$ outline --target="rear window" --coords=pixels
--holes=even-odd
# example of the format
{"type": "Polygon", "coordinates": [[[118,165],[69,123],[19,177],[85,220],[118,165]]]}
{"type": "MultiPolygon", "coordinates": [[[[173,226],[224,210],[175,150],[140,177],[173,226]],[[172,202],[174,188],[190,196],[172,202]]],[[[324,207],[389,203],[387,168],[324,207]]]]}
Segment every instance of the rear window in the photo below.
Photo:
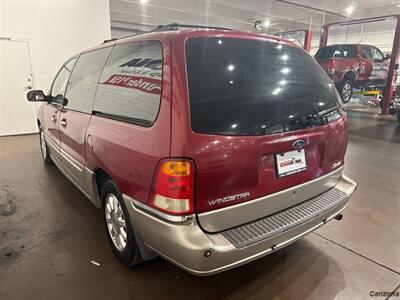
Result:
{"type": "Polygon", "coordinates": [[[110,55],[102,72],[97,91],[93,110],[95,114],[132,122],[140,125],[149,126],[153,124],[158,114],[160,103],[162,84],[162,46],[160,42],[156,41],[142,41],[116,45],[110,55]]]}
{"type": "Polygon", "coordinates": [[[354,45],[339,45],[335,46],[331,46],[320,48],[317,52],[315,56],[316,59],[319,60],[334,58],[355,58],[357,53],[356,48],[354,45]]]}
{"type": "Polygon", "coordinates": [[[306,52],[296,47],[271,42],[230,38],[199,38],[190,38],[186,44],[186,53],[192,129],[196,132],[203,133],[234,135],[260,135],[290,131],[323,124],[328,121],[336,118],[325,118],[325,112],[339,111],[340,106],[337,92],[329,79],[321,68],[306,52]]]}

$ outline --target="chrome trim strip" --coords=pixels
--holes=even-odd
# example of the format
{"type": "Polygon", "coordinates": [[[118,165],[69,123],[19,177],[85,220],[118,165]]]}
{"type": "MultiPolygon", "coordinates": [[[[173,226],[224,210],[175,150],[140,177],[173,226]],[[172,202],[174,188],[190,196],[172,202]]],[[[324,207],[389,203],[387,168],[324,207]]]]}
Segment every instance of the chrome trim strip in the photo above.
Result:
{"type": "Polygon", "coordinates": [[[51,143],[54,149],[65,159],[74,167],[79,171],[82,172],[83,168],[85,168],[85,166],[81,163],[71,156],[64,150],[53,141],[52,141],[50,137],[48,137],[45,133],[45,138],[47,142],[51,143]]]}
{"type": "MultiPolygon", "coordinates": [[[[92,197],[81,187],[74,181],[70,174],[68,174],[64,168],[62,166],[57,160],[53,160],[54,163],[58,168],[64,175],[68,179],[89,199],[92,200],[92,197]]],[[[50,152],[51,159],[53,157],[50,152]]]]}
{"type": "Polygon", "coordinates": [[[156,216],[168,222],[179,224],[192,224],[195,216],[193,214],[191,215],[186,215],[180,216],[170,215],[157,210],[141,202],[130,197],[125,194],[123,194],[123,198],[130,201],[132,206],[143,211],[148,213],[154,216],[156,216]]]}

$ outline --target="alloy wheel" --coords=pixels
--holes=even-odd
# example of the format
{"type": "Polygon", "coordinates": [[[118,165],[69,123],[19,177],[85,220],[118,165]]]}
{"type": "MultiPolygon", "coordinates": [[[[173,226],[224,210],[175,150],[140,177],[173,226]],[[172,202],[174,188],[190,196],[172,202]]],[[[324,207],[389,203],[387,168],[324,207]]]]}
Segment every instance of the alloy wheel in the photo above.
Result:
{"type": "Polygon", "coordinates": [[[105,215],[108,232],[115,247],[121,252],[125,250],[127,243],[127,228],[123,211],[118,199],[116,195],[110,193],[106,196],[105,203],[105,215]]]}

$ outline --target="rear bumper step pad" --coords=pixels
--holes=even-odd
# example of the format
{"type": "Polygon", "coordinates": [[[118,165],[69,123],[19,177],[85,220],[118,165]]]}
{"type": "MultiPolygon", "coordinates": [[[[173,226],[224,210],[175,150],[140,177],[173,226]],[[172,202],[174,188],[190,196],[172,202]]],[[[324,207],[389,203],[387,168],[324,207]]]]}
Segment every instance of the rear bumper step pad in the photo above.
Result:
{"type": "Polygon", "coordinates": [[[254,222],[230,229],[222,232],[223,236],[229,240],[236,248],[242,248],[277,235],[285,231],[289,230],[306,222],[336,206],[348,198],[347,194],[335,188],[333,188],[322,194],[293,207],[254,222]]]}

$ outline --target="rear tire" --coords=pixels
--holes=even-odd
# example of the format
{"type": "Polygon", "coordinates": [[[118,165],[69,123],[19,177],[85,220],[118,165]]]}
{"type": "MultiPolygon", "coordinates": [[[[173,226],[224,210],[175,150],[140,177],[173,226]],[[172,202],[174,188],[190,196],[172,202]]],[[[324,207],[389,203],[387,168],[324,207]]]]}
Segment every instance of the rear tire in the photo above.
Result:
{"type": "Polygon", "coordinates": [[[113,253],[119,260],[123,264],[129,267],[137,265],[143,262],[143,260],[138,246],[136,240],[130,220],[128,211],[123,200],[122,195],[115,183],[110,179],[104,183],[102,189],[103,217],[106,234],[113,253]]]}
{"type": "Polygon", "coordinates": [[[39,130],[39,136],[41,151],[42,157],[45,164],[50,165],[53,163],[51,159],[49,149],[47,145],[42,127],[40,125],[39,130]]]}
{"type": "Polygon", "coordinates": [[[352,80],[348,79],[347,79],[343,81],[343,82],[340,89],[340,94],[344,103],[348,103],[350,100],[353,94],[354,85],[352,80]]]}

